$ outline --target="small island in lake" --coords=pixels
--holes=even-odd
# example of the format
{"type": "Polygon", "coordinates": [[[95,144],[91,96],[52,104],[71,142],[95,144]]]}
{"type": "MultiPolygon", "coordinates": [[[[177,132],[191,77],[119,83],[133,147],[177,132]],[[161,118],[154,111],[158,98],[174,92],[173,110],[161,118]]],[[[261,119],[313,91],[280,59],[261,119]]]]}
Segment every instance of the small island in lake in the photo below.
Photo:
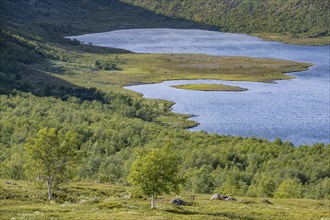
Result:
{"type": "Polygon", "coordinates": [[[184,85],[181,85],[171,86],[178,89],[194,90],[203,91],[216,91],[233,92],[238,92],[247,91],[248,89],[237,86],[233,86],[221,84],[188,84],[184,85]]]}

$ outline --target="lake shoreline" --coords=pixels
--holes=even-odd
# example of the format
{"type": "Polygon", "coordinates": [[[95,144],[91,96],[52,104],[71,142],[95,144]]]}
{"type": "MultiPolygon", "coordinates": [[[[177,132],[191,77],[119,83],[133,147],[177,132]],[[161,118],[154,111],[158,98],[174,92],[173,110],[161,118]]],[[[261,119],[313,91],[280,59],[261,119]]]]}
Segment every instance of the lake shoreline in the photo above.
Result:
{"type": "MultiPolygon", "coordinates": [[[[328,78],[328,46],[317,47],[313,46],[298,46],[275,42],[270,42],[246,35],[202,31],[198,30],[177,30],[165,29],[130,30],[123,32],[114,32],[128,43],[112,41],[118,47],[128,49],[138,53],[159,53],[149,63],[153,64],[163,60],[167,61],[170,68],[177,67],[186,69],[189,74],[185,76],[184,71],[179,71],[177,75],[172,75],[172,71],[164,69],[162,65],[148,71],[159,74],[159,78],[146,79],[133,84],[145,84],[131,87],[133,91],[141,93],[146,98],[168,100],[177,104],[172,107],[172,112],[199,115],[193,119],[201,124],[190,130],[195,131],[205,130],[210,133],[214,133],[248,137],[254,136],[263,137],[273,141],[277,137],[292,142],[296,145],[317,143],[319,142],[328,143],[327,112],[328,106],[326,98],[328,91],[326,82],[328,78]],[[297,62],[304,62],[304,69],[285,71],[281,71],[281,77],[265,79],[265,69],[260,68],[260,75],[256,69],[245,76],[235,74],[241,68],[246,74],[247,66],[243,65],[237,65],[236,59],[248,60],[252,58],[259,58],[293,60],[297,62]],[[206,79],[223,80],[227,84],[250,89],[243,93],[235,93],[213,92],[214,98],[210,97],[208,92],[181,90],[171,88],[172,84],[166,81],[181,80],[208,80],[206,79]],[[209,54],[209,58],[203,57],[197,64],[194,60],[200,55],[191,55],[188,60],[184,56],[172,53],[186,53],[209,54]],[[221,58],[227,63],[228,56],[233,59],[227,67],[225,62],[219,66],[215,66],[206,59],[221,58]],[[210,75],[219,67],[226,69],[227,76],[219,74],[210,75]],[[130,44],[130,34],[134,32],[134,44],[130,44]],[[144,36],[141,40],[141,45],[137,44],[139,35],[144,36]],[[255,84],[251,87],[247,86],[251,82],[264,82],[255,84]],[[258,76],[258,80],[250,79],[253,75],[258,76]],[[203,70],[197,68],[206,68],[209,72],[203,70]],[[317,106],[309,104],[317,102],[317,106]],[[144,39],[150,39],[146,43],[144,39]],[[237,69],[232,67],[236,65],[237,69]]],[[[142,54],[141,56],[154,56],[149,54],[142,54]]],[[[175,86],[186,83],[178,82],[175,86]]],[[[252,66],[257,66],[255,62],[252,66]]]]}

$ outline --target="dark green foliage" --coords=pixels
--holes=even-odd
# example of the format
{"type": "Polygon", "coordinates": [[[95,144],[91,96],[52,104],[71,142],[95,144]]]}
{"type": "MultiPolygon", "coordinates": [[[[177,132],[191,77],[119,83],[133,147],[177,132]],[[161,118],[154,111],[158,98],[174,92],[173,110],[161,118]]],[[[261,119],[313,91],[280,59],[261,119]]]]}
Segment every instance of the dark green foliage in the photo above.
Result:
{"type": "MultiPolygon", "coordinates": [[[[6,32],[1,27],[0,38],[0,127],[0,178],[19,179],[26,179],[24,168],[27,163],[25,145],[29,138],[34,137],[41,128],[48,127],[77,132],[82,159],[76,179],[95,180],[126,183],[128,174],[139,149],[151,149],[171,142],[178,156],[182,174],[186,179],[186,190],[193,192],[210,192],[214,191],[226,194],[255,196],[260,197],[304,197],[317,199],[330,197],[330,146],[322,145],[293,147],[291,143],[277,139],[273,143],[266,140],[254,138],[229,137],[201,132],[192,133],[181,129],[172,129],[155,123],[157,116],[169,111],[170,105],[152,104],[141,98],[136,98],[113,92],[105,92],[95,88],[86,88],[71,84],[53,75],[65,76],[66,71],[54,66],[51,61],[70,62],[76,54],[70,54],[70,48],[82,51],[89,50],[94,53],[109,53],[114,51],[83,45],[79,47],[78,42],[64,39],[62,34],[83,33],[95,30],[93,25],[80,24],[79,28],[70,26],[71,19],[67,12],[73,9],[89,8],[93,13],[97,5],[114,7],[110,11],[119,14],[128,6],[116,1],[51,1],[11,1],[3,0],[0,5],[1,26],[6,26],[6,32]],[[36,68],[42,64],[53,70],[51,75],[46,70],[36,68]],[[294,192],[290,187],[291,183],[296,186],[294,192]]],[[[324,12],[329,7],[322,1],[300,1],[295,15],[290,13],[298,1],[273,1],[268,13],[264,13],[264,8],[270,1],[217,1],[175,1],[160,5],[163,1],[148,1],[148,6],[158,12],[190,18],[217,26],[223,30],[251,32],[259,31],[290,32],[317,36],[327,34],[324,12]],[[305,16],[303,12],[308,6],[310,12],[305,16]]],[[[90,65],[106,70],[117,70],[123,61],[116,59],[101,59],[90,65]]],[[[130,6],[129,10],[141,13],[138,27],[153,27],[158,25],[146,25],[146,18],[153,13],[130,6]]],[[[111,26],[114,22],[106,21],[104,26],[98,26],[99,30],[110,30],[118,25],[111,26]]],[[[163,24],[169,22],[169,17],[159,17],[163,24]]],[[[147,1],[139,1],[143,6],[147,1]]]]}
{"type": "MultiPolygon", "coordinates": [[[[86,101],[82,102],[76,98],[70,98],[65,101],[49,97],[40,98],[29,94],[18,93],[10,96],[0,95],[0,167],[0,178],[9,178],[24,179],[23,167],[26,162],[24,158],[24,144],[28,138],[33,137],[41,127],[58,127],[64,130],[70,130],[79,133],[80,147],[83,157],[79,170],[78,179],[97,180],[116,182],[125,182],[132,163],[136,158],[136,150],[142,148],[150,149],[171,142],[180,159],[183,174],[186,178],[186,189],[192,192],[210,192],[214,191],[237,195],[246,195],[260,197],[271,197],[275,195],[279,197],[297,197],[320,198],[329,197],[330,164],[328,159],[330,155],[330,146],[319,144],[308,146],[292,147],[291,143],[280,143],[278,139],[273,143],[266,140],[251,138],[230,137],[215,135],[209,135],[203,132],[192,133],[184,130],[171,129],[133,117],[127,118],[125,108],[114,105],[125,97],[117,96],[118,101],[111,104],[105,104],[95,101],[86,101]],[[295,187],[299,191],[288,193],[287,183],[290,179],[302,188],[295,187]]],[[[122,107],[127,105],[123,102],[122,107]]]]}
{"type": "Polygon", "coordinates": [[[256,33],[260,32],[283,33],[289,33],[304,36],[315,37],[329,35],[329,1],[325,0],[294,0],[292,1],[282,0],[197,0],[193,1],[189,0],[174,0],[170,1],[164,0],[153,0],[149,1],[139,0],[123,0],[123,1],[147,8],[158,13],[170,16],[185,18],[212,25],[222,31],[231,32],[256,33]]]}
{"type": "Polygon", "coordinates": [[[110,60],[106,61],[104,61],[96,60],[95,65],[97,67],[101,69],[108,70],[117,70],[119,69],[117,65],[118,64],[110,60]]]}

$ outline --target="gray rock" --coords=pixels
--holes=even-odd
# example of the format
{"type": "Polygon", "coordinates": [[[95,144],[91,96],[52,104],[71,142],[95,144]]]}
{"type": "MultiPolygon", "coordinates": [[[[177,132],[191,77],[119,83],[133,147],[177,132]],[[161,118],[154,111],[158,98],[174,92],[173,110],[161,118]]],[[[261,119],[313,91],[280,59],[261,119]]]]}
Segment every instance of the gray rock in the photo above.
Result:
{"type": "Polygon", "coordinates": [[[184,205],[182,206],[187,205],[188,205],[188,203],[180,199],[174,199],[170,201],[171,204],[176,205],[184,205]]]}
{"type": "Polygon", "coordinates": [[[222,195],[221,195],[217,193],[213,195],[210,199],[211,200],[220,200],[222,195]]]}
{"type": "Polygon", "coordinates": [[[224,200],[229,201],[237,201],[237,199],[233,197],[228,197],[224,200]]]}
{"type": "Polygon", "coordinates": [[[235,201],[237,200],[233,197],[231,197],[224,195],[222,195],[217,193],[215,194],[209,199],[214,200],[222,200],[231,201],[235,201]]]}

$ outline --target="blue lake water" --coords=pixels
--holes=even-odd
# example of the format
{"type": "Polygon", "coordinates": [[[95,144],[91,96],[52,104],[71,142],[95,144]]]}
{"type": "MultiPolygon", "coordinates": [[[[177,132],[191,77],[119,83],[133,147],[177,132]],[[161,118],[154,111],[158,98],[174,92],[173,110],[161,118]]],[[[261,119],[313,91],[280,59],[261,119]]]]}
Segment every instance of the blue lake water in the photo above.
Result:
{"type": "Polygon", "coordinates": [[[176,103],[173,107],[174,112],[197,115],[193,119],[201,124],[190,130],[195,131],[204,130],[208,132],[228,135],[251,136],[266,138],[272,140],[278,137],[284,140],[288,140],[297,145],[319,143],[317,142],[330,143],[330,61],[330,46],[306,46],[292,45],[276,42],[270,42],[246,35],[199,30],[157,29],[129,29],[71,37],[87,43],[91,42],[94,45],[126,49],[137,53],[198,53],[223,56],[241,56],[284,59],[310,63],[314,64],[308,71],[292,73],[297,79],[280,81],[273,84],[214,80],[188,80],[168,81],[156,84],[130,86],[126,88],[143,94],[147,98],[167,99],[176,103]],[[249,89],[244,92],[207,92],[176,89],[170,85],[192,84],[195,83],[219,83],[238,86],[249,89]]]}

